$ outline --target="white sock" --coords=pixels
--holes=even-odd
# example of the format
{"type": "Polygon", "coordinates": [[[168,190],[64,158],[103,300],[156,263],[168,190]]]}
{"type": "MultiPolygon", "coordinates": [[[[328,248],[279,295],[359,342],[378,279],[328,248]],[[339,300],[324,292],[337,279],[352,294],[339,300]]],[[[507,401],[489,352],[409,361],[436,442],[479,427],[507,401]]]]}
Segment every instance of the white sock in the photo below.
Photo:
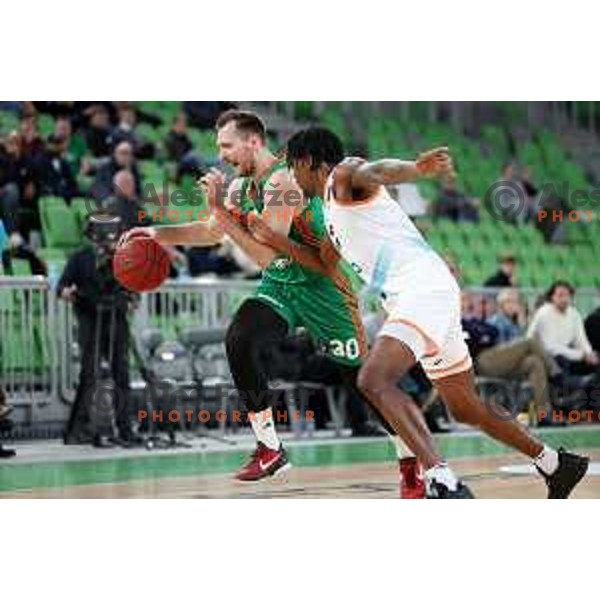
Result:
{"type": "Polygon", "coordinates": [[[558,467],[559,460],[557,451],[545,445],[542,451],[533,461],[536,466],[547,475],[550,475],[555,472],[558,467]]]}
{"type": "Polygon", "coordinates": [[[425,476],[428,483],[434,480],[446,486],[449,491],[456,491],[458,484],[458,479],[449,466],[445,463],[441,463],[425,471],[425,476]]]}
{"type": "Polygon", "coordinates": [[[263,443],[264,445],[273,450],[277,450],[280,448],[281,444],[276,432],[272,411],[271,409],[266,409],[260,412],[254,413],[254,419],[251,420],[251,425],[257,440],[263,443]]]}
{"type": "Polygon", "coordinates": [[[414,457],[414,453],[407,447],[400,436],[394,435],[396,436],[390,436],[390,438],[394,444],[396,450],[396,454],[398,459],[414,457]]]}

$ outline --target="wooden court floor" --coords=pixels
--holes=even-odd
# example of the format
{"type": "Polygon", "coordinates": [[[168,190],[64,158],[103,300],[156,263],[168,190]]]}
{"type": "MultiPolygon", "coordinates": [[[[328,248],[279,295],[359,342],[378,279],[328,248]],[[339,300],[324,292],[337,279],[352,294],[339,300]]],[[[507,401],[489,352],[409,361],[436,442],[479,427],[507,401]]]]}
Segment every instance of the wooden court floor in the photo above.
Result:
{"type": "MultiPolygon", "coordinates": [[[[221,449],[191,449],[175,453],[149,453],[141,450],[100,455],[90,451],[78,455],[76,450],[38,446],[34,451],[20,453],[18,463],[0,463],[0,498],[185,498],[192,499],[215,498],[348,498],[397,498],[397,470],[391,446],[385,439],[368,440],[317,440],[286,444],[294,467],[284,476],[256,483],[237,483],[230,476],[247,456],[247,446],[225,451],[221,449]]],[[[438,443],[454,468],[463,477],[478,498],[545,498],[545,486],[526,460],[478,434],[439,436],[438,443]]],[[[588,454],[592,460],[589,474],[573,493],[572,498],[600,498],[600,428],[574,428],[542,433],[545,440],[556,446],[563,445],[588,454]]]]}

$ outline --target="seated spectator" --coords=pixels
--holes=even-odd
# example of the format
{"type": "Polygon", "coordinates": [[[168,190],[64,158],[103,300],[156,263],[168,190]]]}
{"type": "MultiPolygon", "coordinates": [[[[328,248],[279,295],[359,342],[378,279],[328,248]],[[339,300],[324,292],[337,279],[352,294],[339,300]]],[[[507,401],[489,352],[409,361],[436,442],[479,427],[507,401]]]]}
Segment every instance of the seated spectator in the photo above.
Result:
{"type": "Polygon", "coordinates": [[[19,159],[19,136],[14,131],[0,147],[0,253],[3,272],[7,275],[13,275],[12,259],[23,259],[29,262],[31,273],[35,275],[45,275],[47,271],[46,264],[27,245],[19,229],[20,221],[20,190],[19,181],[21,177],[21,169],[19,159]]]}
{"type": "Polygon", "coordinates": [[[122,142],[128,142],[133,148],[135,155],[138,159],[150,159],[154,157],[155,151],[153,144],[144,141],[136,131],[137,119],[136,111],[134,107],[125,103],[119,107],[118,114],[119,118],[119,122],[116,128],[111,132],[110,139],[111,146],[115,147],[122,142]]]}
{"type": "MultiPolygon", "coordinates": [[[[568,221],[566,217],[562,219],[544,218],[538,218],[536,215],[535,226],[542,234],[546,243],[552,244],[556,243],[558,244],[567,242],[567,229],[566,225],[568,221]]],[[[562,212],[565,216],[570,210],[568,202],[557,194],[550,193],[543,194],[543,198],[538,202],[537,210],[545,211],[547,215],[552,215],[555,210],[558,213],[562,212]]]]}
{"type": "Polygon", "coordinates": [[[111,150],[111,128],[108,111],[103,105],[95,105],[88,110],[89,123],[84,132],[85,141],[93,157],[98,158],[110,156],[111,150]]]}
{"type": "Polygon", "coordinates": [[[494,184],[495,190],[494,198],[501,198],[501,202],[494,202],[494,209],[504,211],[504,218],[513,224],[517,224],[523,221],[523,216],[524,201],[526,194],[523,184],[515,164],[511,162],[504,164],[501,175],[494,184]]]}
{"type": "Polygon", "coordinates": [[[600,354],[600,307],[598,307],[586,318],[584,323],[587,336],[594,351],[598,354],[600,354]]]}
{"type": "Polygon", "coordinates": [[[65,116],[60,116],[55,123],[54,136],[65,138],[67,147],[65,158],[70,166],[71,172],[75,175],[79,172],[82,159],[87,152],[87,147],[82,136],[73,132],[71,120],[65,116]]]}
{"type": "Polygon", "coordinates": [[[121,219],[124,231],[136,227],[150,225],[150,220],[148,217],[140,219],[140,211],[144,210],[135,189],[135,179],[130,171],[123,169],[116,173],[113,179],[113,192],[111,197],[107,198],[104,204],[106,211],[112,214],[118,215],[121,219]]]}
{"type": "Polygon", "coordinates": [[[496,328],[499,333],[498,341],[501,343],[507,343],[524,336],[525,313],[517,291],[513,289],[508,288],[501,291],[497,297],[497,312],[488,319],[488,323],[496,328]]]}
{"type": "Polygon", "coordinates": [[[172,126],[165,141],[165,147],[168,159],[172,161],[179,162],[183,159],[186,154],[192,150],[193,145],[187,133],[187,119],[185,113],[181,112],[175,118],[172,126]]]}
{"type": "Polygon", "coordinates": [[[457,189],[455,178],[446,178],[439,199],[434,203],[433,210],[434,216],[448,218],[456,222],[465,221],[475,222],[479,221],[479,215],[478,204],[476,200],[468,197],[457,189]]]}
{"type": "Polygon", "coordinates": [[[551,286],[546,295],[546,301],[535,313],[528,329],[527,336],[538,340],[546,351],[555,359],[567,375],[582,375],[592,373],[600,373],[600,360],[598,355],[592,347],[587,337],[582,317],[572,303],[574,289],[567,281],[557,281],[551,286]]]}
{"type": "Polygon", "coordinates": [[[512,287],[516,287],[516,272],[518,264],[516,258],[510,254],[506,254],[499,257],[498,261],[499,265],[499,270],[493,275],[485,281],[484,286],[489,287],[503,288],[512,287]]]}
{"type": "Polygon", "coordinates": [[[0,218],[4,220],[6,230],[8,235],[19,235],[19,215],[21,191],[21,165],[20,138],[16,132],[11,132],[0,144],[0,218]]]}
{"type": "Polygon", "coordinates": [[[34,162],[24,155],[21,135],[13,130],[0,145],[0,215],[4,220],[6,229],[10,236],[12,245],[19,245],[31,229],[39,229],[39,216],[37,212],[36,195],[33,170],[34,162]]]}
{"type": "Polygon", "coordinates": [[[34,161],[43,153],[45,149],[43,140],[39,134],[37,128],[37,116],[34,114],[27,114],[21,119],[19,132],[21,148],[21,153],[26,159],[34,161]]]}
{"type": "MultiPolygon", "coordinates": [[[[535,340],[518,337],[507,343],[500,342],[500,332],[495,326],[475,316],[471,293],[462,292],[462,308],[463,312],[462,325],[466,335],[466,341],[477,372],[481,376],[504,379],[511,382],[515,376],[526,378],[533,390],[536,410],[544,410],[550,415],[551,401],[549,383],[556,383],[560,375],[560,368],[535,340]]],[[[551,425],[552,421],[548,420],[541,423],[543,425],[551,425]]]]}
{"type": "Polygon", "coordinates": [[[132,145],[126,141],[122,141],[115,147],[111,159],[97,169],[96,176],[92,191],[93,197],[102,200],[111,195],[113,187],[113,180],[116,173],[123,169],[130,171],[135,181],[135,188],[136,196],[141,196],[142,188],[140,175],[136,164],[132,145]]]}
{"type": "Polygon", "coordinates": [[[64,198],[68,201],[79,195],[78,185],[70,166],[66,159],[66,155],[68,148],[68,139],[62,136],[52,134],[48,139],[46,152],[37,160],[34,169],[34,175],[36,182],[37,191],[40,196],[58,196],[64,198]]]}
{"type": "Polygon", "coordinates": [[[522,222],[530,222],[534,224],[538,222],[538,211],[539,189],[533,182],[533,174],[531,168],[527,167],[524,167],[521,172],[521,182],[525,195],[526,200],[522,215],[522,222]]]}

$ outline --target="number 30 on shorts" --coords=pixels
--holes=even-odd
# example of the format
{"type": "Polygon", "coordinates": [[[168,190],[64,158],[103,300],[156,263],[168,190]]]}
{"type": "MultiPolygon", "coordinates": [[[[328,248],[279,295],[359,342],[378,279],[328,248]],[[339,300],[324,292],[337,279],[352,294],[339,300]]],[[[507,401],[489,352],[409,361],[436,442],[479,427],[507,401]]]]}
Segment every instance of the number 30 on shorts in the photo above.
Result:
{"type": "Polygon", "coordinates": [[[329,349],[331,354],[336,357],[343,357],[351,359],[355,359],[359,357],[360,353],[359,343],[355,337],[345,341],[334,339],[329,342],[329,349]]]}

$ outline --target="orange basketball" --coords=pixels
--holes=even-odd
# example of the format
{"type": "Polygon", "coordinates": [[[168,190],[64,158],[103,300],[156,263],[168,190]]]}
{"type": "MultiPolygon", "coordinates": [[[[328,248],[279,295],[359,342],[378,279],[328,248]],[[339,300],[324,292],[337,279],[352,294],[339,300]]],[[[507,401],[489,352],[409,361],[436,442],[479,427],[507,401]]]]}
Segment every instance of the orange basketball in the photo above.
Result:
{"type": "Polygon", "coordinates": [[[123,286],[132,291],[139,292],[147,292],[157,289],[167,279],[170,269],[170,260],[167,251],[151,237],[142,236],[132,238],[118,247],[113,258],[113,271],[116,278],[123,286]]]}

